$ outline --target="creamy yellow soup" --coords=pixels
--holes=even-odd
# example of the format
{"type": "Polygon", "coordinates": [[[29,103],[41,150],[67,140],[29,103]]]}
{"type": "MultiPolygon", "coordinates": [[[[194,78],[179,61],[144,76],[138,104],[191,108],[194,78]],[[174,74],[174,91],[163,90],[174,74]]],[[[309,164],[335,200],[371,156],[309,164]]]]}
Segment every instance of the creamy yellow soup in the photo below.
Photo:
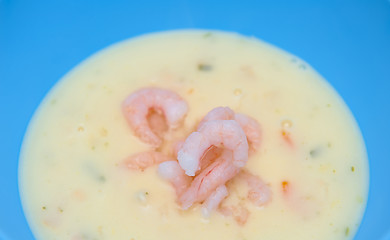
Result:
{"type": "Polygon", "coordinates": [[[142,240],[222,239],[227,240],[304,240],[308,239],[325,240],[352,239],[359,225],[366,204],[368,185],[368,166],[364,143],[357,125],[345,103],[328,83],[305,62],[296,57],[259,40],[232,33],[197,31],[174,31],[143,36],[114,45],[88,59],[65,76],[44,99],[31,122],[24,140],[20,162],[20,189],[24,210],[32,231],[37,239],[142,240]],[[143,87],[159,87],[176,92],[188,103],[189,110],[182,127],[170,133],[165,145],[189,135],[206,113],[215,107],[228,106],[236,112],[247,114],[259,122],[262,129],[262,142],[259,150],[250,156],[245,169],[258,176],[267,183],[272,193],[272,200],[263,207],[256,207],[245,198],[245,183],[236,180],[229,185],[229,196],[226,201],[246,206],[250,213],[246,223],[240,226],[233,218],[214,211],[210,217],[203,217],[200,204],[183,211],[177,203],[174,188],[157,174],[157,165],[140,172],[123,168],[122,163],[129,155],[152,149],[149,145],[139,140],[127,123],[121,109],[121,103],[129,94],[143,87]],[[289,185],[288,197],[285,189],[289,185]]]}

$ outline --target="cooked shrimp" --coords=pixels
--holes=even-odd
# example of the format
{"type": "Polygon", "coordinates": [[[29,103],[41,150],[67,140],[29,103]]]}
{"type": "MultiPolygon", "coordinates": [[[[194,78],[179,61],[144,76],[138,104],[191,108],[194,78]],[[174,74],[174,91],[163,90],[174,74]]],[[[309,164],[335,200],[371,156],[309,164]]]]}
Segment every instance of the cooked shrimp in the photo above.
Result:
{"type": "Polygon", "coordinates": [[[200,160],[200,167],[198,172],[197,173],[201,171],[207,167],[214,161],[221,156],[224,150],[223,148],[215,147],[216,146],[212,146],[208,148],[203,155],[200,160]]]}
{"type": "Polygon", "coordinates": [[[237,177],[241,178],[246,181],[249,187],[248,196],[247,196],[250,201],[257,206],[262,206],[268,203],[271,199],[272,194],[270,189],[267,185],[260,177],[256,176],[245,170],[241,170],[237,177]]]}
{"type": "Polygon", "coordinates": [[[235,115],[235,119],[240,125],[243,129],[246,135],[251,153],[255,152],[259,149],[261,141],[261,128],[259,123],[254,119],[246,115],[240,113],[236,113],[235,115]]]}
{"type": "MultiPolygon", "coordinates": [[[[218,148],[214,146],[211,146],[206,150],[201,158],[200,163],[200,167],[197,173],[207,167],[209,164],[220,156],[221,156],[223,150],[222,148],[218,148]]],[[[184,143],[184,141],[177,141],[173,146],[173,155],[177,158],[179,150],[181,149],[184,143]]]]}
{"type": "Polygon", "coordinates": [[[192,178],[186,175],[185,174],[184,172],[180,167],[177,161],[168,161],[160,164],[158,168],[158,172],[160,176],[164,179],[168,180],[174,187],[176,191],[177,196],[180,196],[189,186],[191,182],[192,178]]]}
{"type": "Polygon", "coordinates": [[[248,159],[248,144],[245,133],[236,121],[232,120],[214,120],[206,122],[197,132],[191,133],[178,153],[178,158],[180,166],[184,169],[186,174],[193,177],[200,167],[200,161],[205,152],[212,146],[219,147],[232,151],[233,155],[231,162],[232,165],[239,168],[245,165],[245,164],[248,159]]]}
{"type": "Polygon", "coordinates": [[[233,155],[232,151],[225,150],[221,156],[213,162],[198,175],[195,177],[190,186],[179,198],[179,202],[183,209],[187,209],[195,203],[200,203],[207,199],[219,186],[224,185],[228,181],[238,174],[241,169],[233,164],[233,155]]]}
{"type": "Polygon", "coordinates": [[[235,114],[233,110],[228,107],[216,107],[207,113],[206,115],[201,121],[198,125],[198,131],[206,122],[214,120],[234,120],[235,116],[235,114]]]}
{"type": "Polygon", "coordinates": [[[164,117],[167,127],[171,129],[177,128],[182,122],[188,110],[188,105],[180,96],[173,92],[168,90],[153,87],[151,88],[147,88],[141,89],[133,93],[128,97],[125,100],[122,105],[123,112],[130,126],[138,137],[144,142],[148,143],[154,147],[160,146],[162,142],[161,136],[157,132],[166,129],[157,125],[161,125],[161,117],[150,117],[150,114],[154,115],[156,114],[164,117]]]}
{"type": "Polygon", "coordinates": [[[164,154],[159,152],[153,151],[146,151],[148,152],[143,152],[132,155],[129,157],[124,161],[124,165],[128,168],[134,170],[139,170],[143,171],[147,168],[153,165],[172,160],[173,159],[164,154]]]}
{"type": "Polygon", "coordinates": [[[234,111],[228,107],[216,107],[209,112],[201,121],[198,126],[198,129],[202,127],[206,122],[214,120],[236,120],[240,125],[243,129],[246,135],[247,139],[249,145],[250,153],[256,152],[260,146],[261,140],[261,128],[259,123],[254,119],[246,115],[239,113],[234,113],[234,111]]]}
{"type": "Polygon", "coordinates": [[[212,211],[216,210],[220,204],[228,195],[228,191],[225,185],[220,185],[222,186],[217,187],[217,189],[206,199],[202,205],[202,213],[205,218],[209,217],[212,211]]]}

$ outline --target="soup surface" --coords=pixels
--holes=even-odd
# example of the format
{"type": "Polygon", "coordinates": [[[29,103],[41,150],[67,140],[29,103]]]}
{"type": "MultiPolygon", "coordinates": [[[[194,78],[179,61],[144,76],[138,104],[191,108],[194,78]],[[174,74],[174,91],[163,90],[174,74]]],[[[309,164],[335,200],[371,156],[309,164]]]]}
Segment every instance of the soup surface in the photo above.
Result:
{"type": "Polygon", "coordinates": [[[325,240],[352,239],[359,225],[366,204],[368,185],[368,167],[364,143],[356,123],[345,103],[328,83],[306,63],[296,57],[258,40],[230,33],[197,31],[175,31],[148,35],[117,44],[95,55],[70,72],[54,87],[41,104],[30,124],[22,148],[19,178],[23,206],[30,226],[36,238],[41,240],[58,239],[113,239],[134,240],[191,239],[258,240],[306,239],[325,240]],[[166,146],[178,139],[185,138],[213,107],[225,106],[256,119],[261,124],[262,136],[260,148],[250,156],[244,168],[261,178],[268,186],[273,195],[269,203],[261,207],[254,206],[246,197],[246,183],[239,181],[229,182],[229,196],[223,202],[244,207],[249,212],[246,224],[238,224],[235,218],[215,211],[208,217],[203,217],[199,203],[184,211],[177,205],[175,192],[171,185],[157,174],[157,164],[139,172],[125,168],[122,163],[130,155],[152,149],[149,145],[139,140],[127,123],[121,108],[122,101],[133,92],[144,87],[157,87],[170,90],[181,96],[188,104],[189,110],[182,126],[166,135],[166,146]]]}

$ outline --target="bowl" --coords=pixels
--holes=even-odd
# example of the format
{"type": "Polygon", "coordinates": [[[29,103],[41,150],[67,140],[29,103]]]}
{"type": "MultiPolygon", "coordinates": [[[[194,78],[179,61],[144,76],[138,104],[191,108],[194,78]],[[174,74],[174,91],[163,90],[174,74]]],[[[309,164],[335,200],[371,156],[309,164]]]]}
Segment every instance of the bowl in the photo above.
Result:
{"type": "Polygon", "coordinates": [[[390,240],[390,173],[390,149],[389,145],[390,127],[388,120],[390,116],[390,2],[383,0],[308,1],[303,0],[291,1],[278,0],[258,1],[181,1],[177,0],[157,1],[78,1],[74,0],[58,1],[22,1],[0,0],[0,99],[2,112],[0,120],[0,130],[1,134],[0,155],[2,159],[0,170],[0,240],[21,239],[27,240],[34,239],[23,214],[18,188],[18,157],[24,133],[35,110],[48,91],[61,77],[84,59],[103,48],[116,42],[145,33],[166,30],[196,28],[232,31],[262,39],[306,60],[333,85],[351,109],[360,127],[366,143],[370,167],[370,188],[367,208],[355,240],[373,239],[390,240]]]}

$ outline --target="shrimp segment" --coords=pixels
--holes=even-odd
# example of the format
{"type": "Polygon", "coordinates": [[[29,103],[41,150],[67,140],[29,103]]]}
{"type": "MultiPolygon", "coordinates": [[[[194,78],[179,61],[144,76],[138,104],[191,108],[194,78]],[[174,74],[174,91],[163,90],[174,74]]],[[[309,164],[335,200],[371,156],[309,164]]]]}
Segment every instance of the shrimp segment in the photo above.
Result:
{"type": "Polygon", "coordinates": [[[222,185],[218,187],[217,188],[205,201],[202,205],[202,212],[203,216],[207,218],[210,216],[211,212],[217,209],[220,204],[228,195],[228,191],[225,185],[222,185]]]}
{"type": "Polygon", "coordinates": [[[262,138],[261,129],[260,124],[254,119],[246,115],[240,113],[236,113],[235,115],[235,119],[240,125],[243,129],[246,135],[248,141],[250,152],[253,153],[257,151],[259,149],[262,138]]]}
{"type": "Polygon", "coordinates": [[[171,184],[172,184],[176,191],[177,196],[179,196],[187,189],[191,182],[192,178],[184,174],[184,172],[180,167],[177,161],[168,161],[161,163],[158,168],[158,172],[161,178],[168,180],[171,184]]]}
{"type": "Polygon", "coordinates": [[[228,150],[231,150],[233,154],[233,158],[231,164],[238,168],[243,167],[248,159],[248,144],[245,133],[236,121],[232,120],[213,120],[207,122],[202,125],[198,132],[193,132],[187,139],[178,153],[178,160],[180,165],[188,176],[194,176],[200,167],[200,161],[206,150],[211,146],[222,147],[228,150]]]}
{"type": "Polygon", "coordinates": [[[214,161],[221,156],[224,150],[223,148],[219,148],[214,146],[210,146],[205,152],[201,158],[200,163],[200,168],[198,172],[201,171],[207,167],[214,161]]]}
{"type": "Polygon", "coordinates": [[[195,173],[200,169],[199,164],[200,160],[204,153],[211,145],[203,134],[199,132],[192,132],[187,138],[177,154],[177,158],[181,167],[185,172],[189,176],[195,176],[195,173]]]}
{"type": "Polygon", "coordinates": [[[143,171],[147,168],[153,165],[167,161],[169,161],[173,159],[159,152],[153,151],[146,151],[148,152],[143,152],[132,155],[125,160],[124,165],[128,168],[134,170],[138,170],[143,171]]]}
{"type": "Polygon", "coordinates": [[[231,151],[225,150],[222,155],[201,172],[200,174],[195,177],[190,186],[179,198],[179,203],[181,203],[183,209],[187,209],[195,203],[200,203],[207,199],[219,186],[224,185],[228,181],[238,174],[240,168],[236,166],[232,163],[233,159],[233,154],[231,151]]]}
{"type": "MultiPolygon", "coordinates": [[[[201,158],[200,163],[200,167],[196,174],[200,171],[207,167],[212,162],[219,157],[220,157],[223,151],[223,149],[222,148],[218,148],[214,146],[211,146],[206,150],[201,158]]],[[[173,146],[173,154],[175,158],[177,158],[179,150],[181,149],[184,143],[184,141],[177,141],[173,146]]]]}
{"type": "Polygon", "coordinates": [[[235,116],[235,114],[233,110],[228,107],[216,107],[206,114],[206,115],[201,121],[198,125],[198,131],[206,122],[214,120],[234,120],[235,116]]]}
{"type": "Polygon", "coordinates": [[[261,128],[259,123],[254,119],[244,114],[238,113],[234,113],[234,111],[228,107],[216,107],[209,112],[202,120],[198,125],[199,130],[206,122],[214,120],[236,120],[245,132],[249,145],[250,153],[254,153],[259,149],[261,141],[261,128]]]}
{"type": "MultiPolygon", "coordinates": [[[[165,119],[167,127],[171,129],[177,128],[181,123],[188,111],[188,105],[180,96],[173,92],[168,90],[153,87],[151,88],[143,88],[133,93],[125,99],[122,105],[122,109],[128,123],[135,133],[143,142],[148,143],[154,147],[160,146],[162,142],[161,136],[154,131],[156,127],[156,122],[160,124],[159,118],[151,118],[158,120],[150,121],[150,113],[163,115],[165,119]]],[[[160,128],[164,130],[164,127],[160,128]]]]}

